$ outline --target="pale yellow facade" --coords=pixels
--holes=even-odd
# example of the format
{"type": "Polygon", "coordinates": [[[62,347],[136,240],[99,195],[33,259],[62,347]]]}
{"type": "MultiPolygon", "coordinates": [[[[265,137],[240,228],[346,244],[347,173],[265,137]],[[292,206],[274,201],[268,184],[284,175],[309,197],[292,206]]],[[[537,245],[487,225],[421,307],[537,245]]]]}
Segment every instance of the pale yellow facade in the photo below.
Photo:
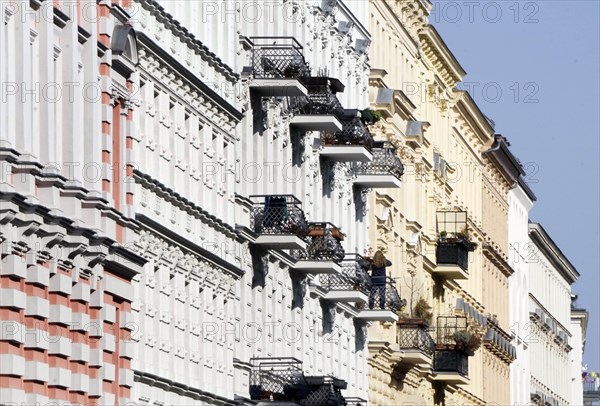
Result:
{"type": "Polygon", "coordinates": [[[464,376],[436,372],[435,355],[415,361],[398,341],[400,327],[392,323],[380,323],[370,326],[370,386],[369,399],[372,405],[386,405],[413,402],[420,404],[510,404],[509,364],[515,356],[510,346],[509,326],[508,279],[513,271],[508,264],[508,191],[521,173],[520,167],[508,149],[505,140],[494,133],[493,123],[482,113],[467,93],[455,88],[466,73],[426,18],[432,6],[429,2],[413,0],[402,1],[372,0],[370,4],[371,58],[370,107],[381,112],[383,118],[370,129],[377,140],[390,140],[396,147],[405,168],[401,189],[374,189],[371,193],[370,241],[377,241],[371,251],[382,250],[394,265],[388,269],[407,305],[400,318],[410,316],[410,309],[419,298],[425,298],[432,308],[431,337],[436,342],[437,316],[465,316],[468,331],[482,340],[482,344],[468,359],[468,374],[464,376]],[[468,271],[451,274],[437,265],[436,250],[441,231],[439,217],[443,213],[467,212],[467,230],[478,247],[468,254],[468,271]]]}

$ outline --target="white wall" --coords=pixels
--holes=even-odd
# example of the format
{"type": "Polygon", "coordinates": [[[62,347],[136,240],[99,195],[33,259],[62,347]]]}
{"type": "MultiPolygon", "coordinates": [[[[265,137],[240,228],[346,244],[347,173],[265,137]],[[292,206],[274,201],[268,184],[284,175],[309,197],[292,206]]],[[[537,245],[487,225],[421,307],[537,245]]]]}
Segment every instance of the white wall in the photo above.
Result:
{"type": "Polygon", "coordinates": [[[530,344],[528,295],[530,281],[528,273],[528,266],[526,260],[528,239],[528,213],[534,204],[519,185],[509,191],[509,225],[508,230],[509,236],[509,263],[515,272],[509,280],[509,288],[510,300],[509,312],[511,329],[516,338],[513,342],[517,351],[516,359],[510,366],[511,396],[511,404],[527,404],[530,400],[530,361],[528,348],[530,344]]]}

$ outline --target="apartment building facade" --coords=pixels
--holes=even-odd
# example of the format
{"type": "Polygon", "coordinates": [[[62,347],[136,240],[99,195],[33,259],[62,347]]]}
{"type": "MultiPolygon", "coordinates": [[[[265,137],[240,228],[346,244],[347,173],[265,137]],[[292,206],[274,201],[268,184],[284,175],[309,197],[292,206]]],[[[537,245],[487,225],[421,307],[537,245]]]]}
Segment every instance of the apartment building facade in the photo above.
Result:
{"type": "Polygon", "coordinates": [[[514,273],[508,262],[508,191],[524,172],[510,151],[506,139],[494,133],[493,123],[479,109],[468,93],[457,90],[456,85],[466,73],[427,19],[431,6],[430,2],[409,1],[405,2],[373,1],[370,5],[373,43],[371,54],[371,107],[380,111],[382,118],[373,131],[377,139],[386,139],[393,143],[406,167],[402,190],[376,191],[372,196],[371,237],[394,263],[392,278],[398,280],[401,296],[408,301],[397,325],[373,325],[370,331],[371,401],[382,405],[402,401],[432,404],[444,402],[478,404],[508,404],[510,400],[509,366],[516,356],[509,331],[509,278],[514,273]]]}
{"type": "Polygon", "coordinates": [[[389,145],[374,143],[366,125],[369,121],[368,102],[369,43],[366,3],[333,1],[291,2],[264,6],[256,2],[230,2],[85,1],[75,2],[15,2],[4,6],[2,34],[2,82],[25,85],[12,89],[8,103],[2,105],[2,289],[3,334],[2,338],[2,401],[22,403],[73,402],[107,404],[254,404],[263,401],[297,401],[316,405],[333,396],[350,404],[365,404],[368,396],[367,325],[385,320],[396,321],[400,298],[390,282],[373,305],[368,303],[371,281],[366,271],[368,191],[371,187],[398,186],[403,167],[389,145]],[[75,99],[27,99],[29,89],[67,89],[72,82],[90,93],[76,93],[75,99]],[[31,339],[32,333],[50,334],[52,339],[31,339]]]}
{"type": "Polygon", "coordinates": [[[529,239],[529,212],[537,198],[522,179],[509,193],[509,241],[510,247],[509,262],[514,271],[510,281],[510,324],[511,332],[514,337],[513,343],[516,349],[516,358],[510,367],[511,391],[511,404],[526,404],[531,401],[530,366],[530,359],[528,350],[531,344],[530,335],[529,293],[530,279],[528,260],[530,246],[529,239]]]}
{"type": "Polygon", "coordinates": [[[552,404],[570,403],[572,379],[579,379],[579,374],[573,377],[569,352],[573,350],[572,334],[570,328],[572,318],[571,309],[571,286],[578,279],[579,274],[540,224],[529,223],[530,256],[528,260],[530,277],[536,282],[529,285],[529,308],[531,324],[529,333],[531,338],[529,351],[530,367],[531,400],[535,402],[548,402],[552,404]]]}
{"type": "MultiPolygon", "coordinates": [[[[531,370],[532,381],[560,400],[568,399],[563,382],[545,377],[542,365],[513,362],[526,343],[510,344],[509,326],[535,303],[546,306],[543,285],[513,312],[507,298],[521,286],[508,281],[526,273],[509,256],[509,240],[526,238],[553,253],[539,258],[544,267],[536,269],[563,297],[575,271],[569,265],[553,269],[557,248],[526,224],[531,195],[511,189],[523,172],[504,139],[467,93],[455,89],[466,73],[426,18],[432,7],[428,1],[283,0],[278,2],[129,0],[23,1],[1,3],[3,24],[0,28],[0,78],[6,103],[0,103],[0,401],[21,404],[251,404],[272,403],[383,405],[407,402],[422,404],[505,404],[530,395],[512,390],[508,372],[531,370]],[[392,261],[386,280],[375,285],[368,273],[370,257],[379,249],[392,261]]],[[[565,345],[547,342],[557,364],[563,367],[565,345]]],[[[549,311],[562,327],[568,322],[562,301],[549,311]]]]}

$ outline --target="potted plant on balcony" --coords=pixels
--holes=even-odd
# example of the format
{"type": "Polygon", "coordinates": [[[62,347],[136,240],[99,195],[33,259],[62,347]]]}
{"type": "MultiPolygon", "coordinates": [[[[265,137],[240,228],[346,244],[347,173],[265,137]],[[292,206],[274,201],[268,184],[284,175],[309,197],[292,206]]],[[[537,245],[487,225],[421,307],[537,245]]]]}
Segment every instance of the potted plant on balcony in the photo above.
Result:
{"type": "Polygon", "coordinates": [[[440,232],[439,237],[439,242],[450,243],[454,243],[456,244],[461,243],[465,245],[469,251],[473,251],[477,248],[477,243],[472,241],[472,238],[466,226],[462,230],[453,233],[449,233],[445,230],[440,232]]]}
{"type": "Polygon", "coordinates": [[[340,228],[336,227],[334,227],[331,232],[333,237],[339,240],[339,241],[343,241],[345,236],[344,232],[343,234],[340,228]]]}
{"type": "Polygon", "coordinates": [[[457,240],[465,244],[467,247],[469,251],[473,251],[477,248],[477,243],[472,241],[472,238],[466,226],[463,229],[455,234],[457,240]]]}
{"type": "Polygon", "coordinates": [[[324,145],[333,145],[335,142],[335,134],[331,132],[328,131],[327,133],[326,131],[322,138],[324,145]]]}
{"type": "Polygon", "coordinates": [[[362,120],[364,124],[374,124],[381,120],[381,112],[374,110],[369,109],[371,108],[367,108],[361,111],[361,120],[362,120]]]}
{"type": "Polygon", "coordinates": [[[325,235],[326,229],[324,226],[320,225],[310,225],[309,231],[308,232],[308,236],[313,237],[320,237],[325,235]]]}
{"type": "Polygon", "coordinates": [[[471,339],[471,335],[468,331],[464,330],[459,330],[461,331],[458,331],[453,334],[453,338],[456,343],[456,349],[459,350],[465,350],[471,339]]]}
{"type": "Polygon", "coordinates": [[[431,311],[431,307],[425,298],[421,297],[416,303],[413,308],[411,312],[411,317],[404,317],[398,321],[398,324],[405,325],[416,325],[422,327],[426,327],[430,325],[432,321],[433,315],[431,311]]]}
{"type": "Polygon", "coordinates": [[[471,334],[470,338],[468,342],[465,347],[465,350],[469,356],[473,356],[475,351],[481,346],[482,341],[480,337],[476,334],[471,334]]]}

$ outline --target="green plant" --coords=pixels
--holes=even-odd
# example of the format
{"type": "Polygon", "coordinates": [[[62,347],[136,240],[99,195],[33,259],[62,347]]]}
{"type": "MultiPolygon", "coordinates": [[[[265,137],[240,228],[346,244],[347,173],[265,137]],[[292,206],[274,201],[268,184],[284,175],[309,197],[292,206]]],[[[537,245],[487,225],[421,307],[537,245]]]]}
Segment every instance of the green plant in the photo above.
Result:
{"type": "Polygon", "coordinates": [[[420,298],[416,303],[413,310],[413,313],[416,318],[420,318],[426,320],[428,324],[431,324],[432,319],[434,314],[430,311],[432,308],[424,298],[420,298]]]}
{"type": "Polygon", "coordinates": [[[477,247],[477,243],[472,241],[472,238],[469,232],[467,227],[466,226],[460,231],[455,233],[455,237],[461,240],[468,245],[469,252],[470,251],[474,251],[477,247]]]}
{"type": "Polygon", "coordinates": [[[361,117],[362,121],[366,124],[374,124],[381,120],[381,113],[378,111],[372,110],[369,108],[367,108],[361,111],[361,117]]]}
{"type": "Polygon", "coordinates": [[[478,335],[472,334],[469,340],[466,344],[465,347],[468,351],[473,353],[474,352],[479,348],[482,342],[480,337],[478,335]]]}
{"type": "Polygon", "coordinates": [[[461,343],[465,346],[467,346],[472,337],[472,336],[468,331],[462,330],[458,331],[453,334],[453,339],[454,339],[456,343],[461,343]]]}
{"type": "Polygon", "coordinates": [[[443,230],[445,231],[441,231],[440,233],[440,237],[445,238],[446,238],[448,233],[446,232],[448,231],[443,230]]]}
{"type": "Polygon", "coordinates": [[[469,241],[470,239],[470,235],[469,235],[467,227],[465,226],[462,230],[456,233],[456,237],[464,240],[469,241]]]}

